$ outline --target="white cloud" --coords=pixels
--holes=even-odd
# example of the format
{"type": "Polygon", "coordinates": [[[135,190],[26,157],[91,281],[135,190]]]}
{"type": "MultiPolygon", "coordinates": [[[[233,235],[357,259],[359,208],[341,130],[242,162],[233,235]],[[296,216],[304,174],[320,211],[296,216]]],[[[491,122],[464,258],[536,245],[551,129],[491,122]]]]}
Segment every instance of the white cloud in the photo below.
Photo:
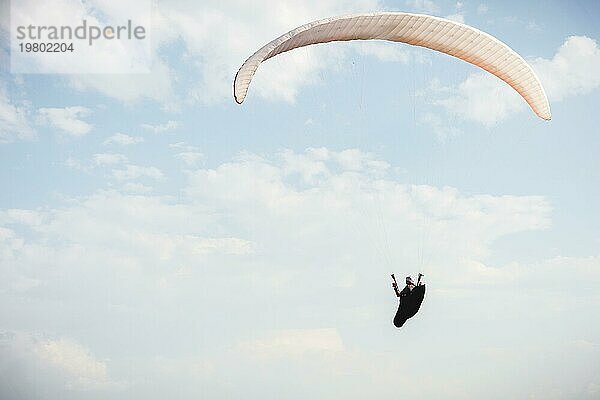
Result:
{"type": "Polygon", "coordinates": [[[587,394],[592,397],[597,396],[600,394],[600,382],[591,382],[588,386],[587,390],[587,394]]]}
{"type": "Polygon", "coordinates": [[[204,157],[203,153],[193,151],[189,151],[187,152],[183,152],[177,153],[176,157],[184,162],[187,166],[192,167],[197,166],[199,163],[204,157]]]}
{"type": "MultiPolygon", "coordinates": [[[[96,168],[106,166],[114,166],[120,164],[124,164],[128,162],[128,159],[125,155],[116,153],[98,153],[93,155],[91,160],[87,162],[83,162],[80,160],[72,157],[68,157],[64,163],[64,165],[72,169],[84,172],[89,172],[96,168]]],[[[126,175],[119,175],[119,177],[123,177],[126,175]]]]}
{"type": "Polygon", "coordinates": [[[373,154],[363,152],[357,149],[349,149],[338,152],[328,150],[327,148],[310,148],[303,154],[299,154],[289,150],[285,150],[281,152],[281,156],[285,163],[284,170],[286,174],[297,174],[301,176],[303,181],[307,183],[314,184],[321,182],[325,179],[331,178],[332,171],[331,167],[348,171],[360,172],[376,176],[382,176],[389,169],[389,164],[380,160],[375,159],[373,154]]]}
{"type": "MultiPolygon", "coordinates": [[[[600,49],[594,40],[584,36],[573,36],[568,38],[551,59],[536,58],[530,62],[537,73],[546,91],[551,104],[571,96],[588,93],[600,86],[600,76],[596,73],[600,68],[600,49]]],[[[452,90],[452,95],[443,95],[434,103],[442,106],[449,112],[466,120],[470,120],[489,125],[503,119],[516,112],[526,108],[526,104],[514,90],[490,74],[486,73],[474,73],[452,90]]]]}
{"type": "Polygon", "coordinates": [[[170,120],[163,124],[151,125],[153,124],[141,124],[141,128],[151,131],[156,134],[163,133],[173,130],[177,129],[180,125],[179,121],[170,120]]]}
{"type": "Polygon", "coordinates": [[[34,210],[16,209],[9,209],[4,211],[0,211],[0,224],[21,224],[29,226],[36,226],[42,224],[42,214],[34,210]]]}
{"type": "MultiPolygon", "coordinates": [[[[54,385],[58,386],[57,391],[73,390],[84,391],[102,389],[114,384],[108,376],[108,367],[106,362],[99,360],[86,348],[80,344],[64,338],[52,339],[43,336],[19,332],[0,332],[0,365],[8,376],[4,378],[14,382],[3,382],[10,385],[4,389],[0,389],[0,393],[7,394],[7,388],[18,388],[20,392],[33,394],[34,390],[49,390],[54,385]],[[28,377],[17,374],[29,373],[28,377]],[[24,385],[24,380],[29,380],[28,385],[24,385]]],[[[53,397],[54,393],[50,393],[49,399],[53,397]]]]}
{"type": "Polygon", "coordinates": [[[154,167],[146,167],[135,165],[127,165],[122,169],[116,169],[112,171],[114,177],[119,181],[135,180],[142,178],[147,178],[155,180],[160,180],[164,178],[164,174],[158,168],[154,167]]]}
{"type": "Polygon", "coordinates": [[[173,143],[169,144],[169,148],[170,148],[183,151],[195,151],[199,149],[195,146],[187,144],[184,142],[175,142],[177,143],[173,143]]]}
{"type": "MultiPolygon", "coordinates": [[[[150,99],[162,104],[165,110],[172,110],[177,108],[177,101],[173,84],[173,73],[167,62],[154,53],[150,72],[130,74],[111,74],[107,73],[87,74],[74,74],[66,76],[67,84],[74,89],[81,91],[94,90],[104,95],[126,103],[134,103],[144,99],[150,99]]],[[[106,60],[114,60],[116,56],[112,55],[106,60]]],[[[122,58],[126,59],[128,55],[122,58]]]]}
{"type": "Polygon", "coordinates": [[[578,257],[569,257],[560,256],[528,264],[513,263],[500,267],[487,266],[483,264],[473,265],[472,273],[479,278],[473,278],[479,283],[493,285],[500,284],[515,285],[519,282],[526,282],[531,289],[538,289],[551,290],[568,294],[571,287],[578,287],[582,292],[600,285],[600,256],[578,257]],[[569,285],[564,285],[566,280],[569,285]]]}
{"type": "Polygon", "coordinates": [[[96,359],[88,350],[79,344],[65,339],[60,339],[56,340],[44,340],[36,343],[32,349],[35,355],[42,363],[46,363],[50,366],[58,369],[64,372],[70,379],[67,383],[67,388],[87,388],[105,385],[108,383],[107,368],[105,363],[96,359]]]}
{"type": "MultiPolygon", "coordinates": [[[[173,204],[172,199],[135,194],[127,195],[110,191],[97,193],[86,198],[70,200],[67,207],[40,213],[37,218],[44,223],[26,224],[36,235],[24,242],[14,229],[6,229],[6,239],[0,241],[0,268],[6,278],[0,285],[0,290],[8,290],[18,280],[35,278],[41,280],[43,285],[52,285],[58,274],[66,273],[69,277],[63,280],[65,290],[73,294],[83,288],[76,281],[82,278],[82,274],[91,274],[88,278],[94,280],[95,274],[107,269],[119,274],[136,275],[140,272],[139,268],[145,269],[157,264],[164,265],[158,275],[147,276],[149,285],[154,286],[163,277],[176,280],[160,285],[166,290],[171,284],[179,282],[178,274],[171,276],[179,267],[202,265],[216,255],[246,256],[254,252],[254,245],[249,241],[235,236],[230,232],[215,236],[213,217],[203,206],[173,204]],[[51,243],[43,244],[33,238],[37,236],[51,238],[51,243]]],[[[0,226],[10,223],[17,227],[22,218],[23,210],[18,213],[11,211],[0,214],[0,226]]],[[[140,187],[127,187],[141,191],[140,187]]],[[[81,296],[88,297],[82,291],[81,296]]]]}
{"type": "Polygon", "coordinates": [[[6,228],[0,228],[0,240],[5,241],[6,241],[13,238],[15,235],[14,231],[11,230],[6,228]]]}
{"type": "Polygon", "coordinates": [[[419,119],[418,123],[427,127],[433,131],[441,142],[445,142],[453,137],[460,135],[462,131],[456,127],[447,123],[438,115],[438,114],[427,112],[421,115],[419,119]]]}
{"type": "Polygon", "coordinates": [[[130,145],[140,143],[144,141],[144,138],[139,136],[136,137],[121,133],[118,132],[113,135],[105,140],[104,144],[108,145],[111,144],[126,145],[130,145]]]}
{"type": "Polygon", "coordinates": [[[94,90],[99,92],[106,96],[113,98],[126,103],[134,103],[144,99],[148,99],[153,100],[161,104],[168,110],[176,107],[176,101],[174,93],[172,73],[165,61],[159,59],[155,59],[150,73],[130,74],[75,74],[67,76],[68,84],[73,88],[80,91],[94,90]]]}
{"type": "Polygon", "coordinates": [[[201,161],[203,160],[204,156],[199,150],[196,146],[189,145],[184,142],[179,142],[170,144],[168,147],[179,151],[175,156],[175,157],[181,160],[189,167],[193,167],[198,166],[201,161]]]}
{"type": "MultiPolygon", "coordinates": [[[[339,163],[342,168],[351,171],[366,171],[378,174],[383,172],[389,168],[389,163],[375,159],[373,154],[363,152],[358,149],[349,149],[338,152],[335,152],[330,156],[339,163]]],[[[310,154],[322,154],[327,149],[309,149],[310,154]]]]}
{"type": "Polygon", "coordinates": [[[87,166],[80,160],[70,156],[64,161],[64,165],[69,168],[80,171],[84,171],[84,172],[89,170],[89,167],[87,166]]]}
{"type": "Polygon", "coordinates": [[[246,341],[239,344],[239,351],[250,353],[251,357],[256,357],[262,359],[275,359],[283,357],[297,358],[308,354],[323,353],[332,353],[341,352],[345,350],[342,339],[335,328],[323,328],[321,329],[312,329],[280,330],[272,331],[259,338],[250,341],[246,341]]]}
{"type": "Polygon", "coordinates": [[[25,140],[34,138],[36,135],[34,128],[30,125],[29,121],[31,117],[31,111],[29,105],[17,105],[9,97],[4,88],[0,84],[0,144],[13,142],[17,140],[25,140]]]}
{"type": "MultiPolygon", "coordinates": [[[[0,298],[6,309],[5,326],[17,325],[24,317],[37,332],[51,320],[55,331],[71,331],[74,314],[83,321],[79,335],[91,349],[102,349],[112,379],[127,381],[139,396],[150,400],[164,398],[177,384],[180,398],[226,397],[265,398],[280,396],[295,381],[304,390],[319,388],[318,398],[393,398],[400,382],[410,395],[426,398],[483,398],[490,387],[500,387],[497,398],[514,398],[523,393],[547,397],[540,382],[551,381],[563,387],[567,396],[598,381],[598,376],[578,373],[598,357],[586,346],[568,344],[577,339],[598,343],[589,332],[589,318],[600,306],[592,295],[600,283],[598,257],[559,258],[527,264],[515,261],[498,266],[489,261],[492,243],[503,235],[549,228],[551,209],[546,198],[535,196],[472,195],[453,188],[407,184],[393,177],[386,162],[356,149],[341,151],[319,148],[297,153],[285,149],[271,159],[244,153],[233,161],[189,173],[189,181],[176,197],[102,191],[30,212],[12,211],[0,214],[0,298]],[[396,303],[387,279],[390,271],[413,271],[424,268],[429,292],[420,314],[405,331],[395,331],[390,322],[396,303]],[[408,385],[424,374],[433,377],[427,385],[408,385]],[[532,372],[524,382],[518,365],[526,365],[532,372]],[[466,383],[455,377],[467,375],[474,377],[466,383]],[[503,385],[507,380],[520,382],[518,387],[503,385]],[[566,277],[573,280],[577,290],[564,283],[566,277]]],[[[66,359],[86,359],[82,349],[72,351],[66,359]]],[[[87,371],[99,371],[89,350],[87,371]]],[[[102,374],[89,373],[90,381],[102,382],[102,374]]],[[[96,398],[111,398],[110,393],[94,393],[96,398]]],[[[13,380],[23,381],[24,372],[13,380]]],[[[304,391],[295,398],[307,398],[304,391]]]]}
{"type": "MultiPolygon", "coordinates": [[[[429,239],[437,249],[439,268],[436,273],[445,274],[442,265],[448,265],[452,258],[455,265],[461,264],[464,259],[480,257],[487,253],[486,246],[498,237],[516,231],[547,228],[550,208],[542,197],[508,197],[478,196],[464,197],[452,188],[439,189],[434,187],[401,185],[384,178],[387,164],[356,150],[335,152],[324,149],[312,149],[303,154],[284,151],[281,156],[283,162],[281,166],[254,156],[244,156],[237,162],[224,164],[214,170],[198,170],[191,175],[191,186],[186,190],[194,198],[216,204],[254,226],[253,232],[263,231],[269,237],[290,236],[290,242],[302,241],[302,232],[311,231],[310,246],[327,242],[331,249],[367,247],[378,241],[376,248],[394,259],[408,257],[401,264],[416,264],[416,260],[399,248],[384,249],[385,236],[393,237],[395,241],[403,243],[405,249],[419,247],[417,238],[422,236],[421,229],[427,229],[429,239]],[[335,229],[340,226],[356,226],[357,236],[348,232],[343,238],[336,239],[335,229]],[[306,226],[307,214],[319,221],[313,229],[306,226]],[[309,185],[305,190],[300,190],[288,182],[295,182],[298,175],[302,185],[309,185]],[[385,221],[394,221],[385,230],[381,230],[381,214],[385,221]],[[277,216],[278,225],[265,215],[277,216]],[[252,215],[246,215],[244,210],[253,209],[252,215]],[[363,235],[369,237],[368,243],[363,243],[363,235]],[[454,242],[450,237],[462,238],[454,242]]],[[[360,263],[361,256],[356,255],[356,262],[360,263]]],[[[320,257],[332,257],[334,253],[320,257]]]]}
{"type": "Polygon", "coordinates": [[[467,120],[473,120],[483,124],[490,125],[523,108],[523,101],[517,93],[511,88],[490,74],[476,73],[468,76],[466,80],[459,84],[455,89],[450,97],[442,98],[435,103],[442,106],[451,113],[467,120]],[[495,99],[490,102],[489,99],[495,99]]]}
{"type": "Polygon", "coordinates": [[[555,102],[571,96],[588,93],[600,87],[600,77],[597,73],[600,69],[600,49],[596,41],[586,36],[571,36],[564,42],[551,60],[540,58],[533,60],[534,67],[539,75],[550,99],[555,102]]]}
{"type": "MultiPolygon", "coordinates": [[[[202,6],[192,2],[164,2],[159,6],[164,24],[156,34],[181,38],[187,46],[186,62],[198,71],[198,83],[191,83],[190,95],[192,100],[202,102],[231,101],[231,84],[237,70],[245,59],[267,42],[287,31],[310,21],[335,15],[340,15],[367,10],[376,10],[381,8],[376,0],[356,0],[345,2],[339,0],[305,1],[286,0],[275,3],[265,0],[253,2],[250,10],[248,3],[241,0],[226,2],[212,0],[202,2],[202,6]],[[176,36],[167,31],[177,26],[176,36]]],[[[256,75],[252,90],[255,95],[271,99],[283,99],[292,102],[301,86],[318,83],[317,72],[333,65],[342,57],[343,53],[330,47],[327,52],[321,49],[307,48],[277,57],[280,61],[263,65],[256,75]]]]}
{"type": "Polygon", "coordinates": [[[123,184],[123,189],[126,193],[147,194],[152,192],[153,188],[148,186],[140,183],[133,182],[129,182],[124,185],[123,184]]]}
{"type": "Polygon", "coordinates": [[[72,106],[74,107],[58,108],[41,108],[37,111],[40,118],[40,122],[50,125],[71,136],[78,137],[83,136],[90,132],[93,126],[82,119],[90,115],[91,110],[87,108],[79,106],[72,106]]]}
{"type": "Polygon", "coordinates": [[[122,154],[110,153],[99,153],[93,155],[93,160],[96,165],[110,165],[119,164],[127,162],[127,157],[122,154]]]}
{"type": "MultiPolygon", "coordinates": [[[[389,165],[370,154],[353,149],[338,152],[319,147],[299,154],[285,149],[276,159],[270,160],[247,154],[213,169],[200,169],[190,173],[190,182],[183,192],[188,201],[180,206],[158,196],[122,195],[112,192],[102,192],[73,202],[66,209],[35,213],[35,229],[42,235],[57,235],[66,247],[56,251],[77,252],[77,247],[70,248],[70,240],[101,253],[107,248],[132,249],[130,243],[148,244],[148,248],[164,249],[159,254],[170,254],[178,247],[182,258],[225,248],[231,253],[254,251],[253,242],[267,264],[283,262],[289,268],[299,263],[303,272],[329,264],[332,268],[318,273],[336,282],[349,280],[338,274],[340,269],[361,270],[360,265],[384,254],[404,265],[418,265],[417,249],[431,245],[430,268],[443,276],[451,270],[470,268],[463,260],[481,260],[490,244],[498,237],[517,232],[548,228],[551,208],[543,198],[535,196],[505,196],[463,195],[455,189],[408,185],[397,182],[388,175],[389,165]],[[354,249],[348,259],[337,260],[339,248],[354,249]],[[205,238],[204,232],[221,232],[218,238],[205,238]],[[404,245],[398,247],[384,245],[391,238],[404,245]],[[304,256],[295,261],[292,253],[301,249],[304,256]],[[422,242],[423,233],[427,232],[427,244],[422,242]],[[252,231],[251,239],[245,235],[252,231]],[[275,241],[283,245],[272,246],[275,241]]],[[[113,171],[115,178],[125,184],[140,178],[161,179],[164,175],[156,168],[127,165],[122,169],[113,171]]],[[[132,187],[133,192],[145,192],[146,187],[132,187]]],[[[38,261],[44,264],[45,256],[38,261]]],[[[19,220],[11,217],[14,224],[19,220]]]]}

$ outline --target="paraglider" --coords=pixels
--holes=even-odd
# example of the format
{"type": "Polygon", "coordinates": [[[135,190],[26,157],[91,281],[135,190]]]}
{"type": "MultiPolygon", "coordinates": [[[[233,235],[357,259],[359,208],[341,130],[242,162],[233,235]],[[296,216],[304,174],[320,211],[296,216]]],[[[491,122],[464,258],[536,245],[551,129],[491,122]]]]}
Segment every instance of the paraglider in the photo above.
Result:
{"type": "Polygon", "coordinates": [[[268,43],[247,59],[236,74],[233,87],[235,101],[240,104],[244,101],[253,76],[262,62],[279,54],[298,48],[314,44],[338,41],[365,40],[384,40],[424,47],[450,55],[477,66],[496,76],[514,88],[541,119],[550,120],[551,114],[548,100],[539,79],[529,64],[518,54],[508,46],[496,38],[473,27],[454,21],[429,15],[398,12],[377,12],[327,18],[309,23],[292,30],[268,43]]]}
{"type": "Polygon", "coordinates": [[[399,328],[402,327],[407,320],[415,315],[419,310],[424,298],[425,292],[425,285],[421,280],[424,275],[419,273],[417,284],[415,285],[410,276],[406,277],[406,287],[401,291],[398,290],[398,286],[394,274],[391,275],[393,281],[392,286],[399,301],[399,303],[397,311],[393,321],[394,325],[399,328]]]}
{"type": "MultiPolygon", "coordinates": [[[[431,49],[457,58],[481,68],[497,77],[512,87],[527,103],[536,115],[545,120],[552,119],[549,102],[542,84],[532,68],[523,58],[507,45],[498,39],[473,27],[454,21],[429,15],[398,12],[377,12],[333,17],[311,22],[296,28],[264,45],[244,62],[236,74],[233,85],[233,94],[236,102],[241,105],[246,97],[253,76],[262,62],[288,51],[309,45],[339,41],[366,40],[383,40],[402,43],[431,49]]],[[[423,275],[419,274],[418,283],[414,284],[411,277],[407,277],[405,288],[400,292],[393,273],[392,275],[394,291],[399,300],[399,306],[393,321],[395,326],[399,328],[419,311],[425,295],[425,285],[420,281],[423,275]]]]}

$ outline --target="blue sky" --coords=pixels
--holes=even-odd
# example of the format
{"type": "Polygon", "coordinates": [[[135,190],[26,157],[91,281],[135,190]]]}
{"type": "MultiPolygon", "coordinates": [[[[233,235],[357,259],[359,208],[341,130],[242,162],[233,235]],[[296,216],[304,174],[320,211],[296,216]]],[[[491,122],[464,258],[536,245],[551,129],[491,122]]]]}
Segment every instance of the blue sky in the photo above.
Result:
{"type": "MultiPolygon", "coordinates": [[[[600,253],[599,172],[600,137],[595,117],[600,104],[599,6],[596,2],[504,1],[277,1],[160,1],[154,4],[151,23],[153,65],[150,74],[11,74],[9,2],[2,2],[0,89],[0,290],[0,397],[9,399],[234,398],[396,398],[400,393],[417,398],[521,398],[592,399],[600,397],[600,253]],[[499,37],[533,65],[548,93],[554,119],[542,122],[507,85],[469,64],[426,49],[380,42],[333,43],[283,54],[261,66],[243,105],[236,105],[231,94],[232,79],[243,60],[272,38],[314,19],[357,12],[386,10],[427,13],[460,21],[499,37]],[[421,312],[400,331],[391,324],[396,305],[388,273],[400,276],[425,272],[429,290],[421,312]]],[[[130,6],[104,1],[60,0],[44,6],[28,0],[17,4],[23,13],[131,18],[130,6]]]]}

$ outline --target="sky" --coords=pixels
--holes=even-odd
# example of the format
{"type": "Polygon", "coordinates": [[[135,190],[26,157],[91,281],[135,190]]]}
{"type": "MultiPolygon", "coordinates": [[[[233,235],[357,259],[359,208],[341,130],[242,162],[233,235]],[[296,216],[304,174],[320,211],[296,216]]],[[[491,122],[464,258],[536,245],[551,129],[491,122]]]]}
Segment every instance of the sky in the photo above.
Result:
{"type": "MultiPolygon", "coordinates": [[[[600,104],[600,2],[564,1],[328,0],[314,1],[166,0],[119,3],[104,0],[2,1],[0,8],[0,399],[15,399],[349,399],[410,397],[416,399],[600,399],[600,134],[596,118],[600,104]],[[234,103],[231,83],[241,63],[266,42],[304,23],[331,16],[374,11],[404,11],[430,14],[469,24],[504,41],[532,65],[548,94],[553,120],[541,121],[508,85],[470,64],[424,48],[375,41],[318,45],[283,54],[260,66],[243,105],[234,103]],[[121,20],[138,16],[136,6],[152,8],[146,23],[151,40],[149,69],[140,73],[16,73],[10,47],[11,15],[121,20]],[[389,275],[393,272],[400,279],[423,271],[428,290],[420,312],[400,330],[391,325],[397,306],[389,275]]],[[[109,52],[99,45],[97,53],[57,63],[48,57],[37,68],[126,68],[128,51],[109,52]]]]}

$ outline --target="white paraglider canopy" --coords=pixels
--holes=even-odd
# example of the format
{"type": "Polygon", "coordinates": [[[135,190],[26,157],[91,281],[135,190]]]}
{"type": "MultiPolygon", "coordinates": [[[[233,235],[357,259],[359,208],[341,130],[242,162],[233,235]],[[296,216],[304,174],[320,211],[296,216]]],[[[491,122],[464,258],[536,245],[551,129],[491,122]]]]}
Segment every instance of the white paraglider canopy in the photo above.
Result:
{"type": "Polygon", "coordinates": [[[547,120],[551,119],[550,107],[544,90],[537,76],[529,64],[511,48],[491,35],[464,24],[442,18],[427,15],[396,12],[380,12],[328,18],[303,25],[285,34],[265,45],[245,61],[236,75],[234,83],[234,98],[239,105],[244,101],[252,78],[257,69],[262,62],[277,55],[297,48],[314,44],[336,41],[365,40],[384,40],[404,43],[429,48],[455,57],[477,66],[498,77],[516,90],[539,117],[547,120]]]}

